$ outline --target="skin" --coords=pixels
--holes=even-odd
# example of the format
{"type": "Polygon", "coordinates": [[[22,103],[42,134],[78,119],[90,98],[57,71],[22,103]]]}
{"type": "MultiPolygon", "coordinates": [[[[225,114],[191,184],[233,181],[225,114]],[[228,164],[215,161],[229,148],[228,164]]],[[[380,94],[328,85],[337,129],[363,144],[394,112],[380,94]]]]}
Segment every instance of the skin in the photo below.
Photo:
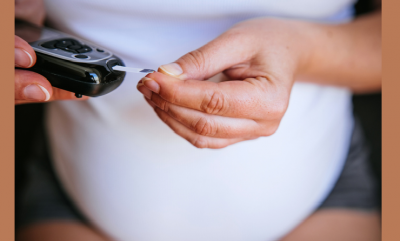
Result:
{"type": "Polygon", "coordinates": [[[18,232],[16,236],[16,241],[81,241],[112,241],[109,239],[94,228],[79,222],[74,221],[60,220],[52,220],[50,221],[46,221],[27,226],[18,232]]]}
{"type": "Polygon", "coordinates": [[[279,241],[300,241],[304,240],[311,241],[377,241],[381,241],[381,223],[380,214],[375,211],[368,211],[345,209],[324,209],[318,211],[311,215],[287,235],[279,241]]]}
{"type": "MultiPolygon", "coordinates": [[[[138,82],[138,90],[144,95],[147,102],[153,107],[160,118],[178,134],[198,148],[221,148],[242,141],[270,135],[275,132],[286,110],[291,89],[295,81],[302,81],[325,85],[345,86],[355,92],[366,93],[380,90],[381,60],[380,13],[375,13],[358,19],[348,24],[336,25],[325,25],[294,21],[271,19],[256,19],[240,23],[210,43],[182,57],[175,62],[182,69],[183,73],[175,75],[161,67],[157,73],[150,74],[138,82]],[[204,81],[215,75],[216,82],[204,81]]],[[[339,241],[380,241],[380,213],[341,209],[317,210],[280,241],[316,240],[339,241]]],[[[64,240],[89,241],[112,241],[92,226],[75,221],[52,220],[27,226],[17,231],[17,241],[60,241],[64,240]]],[[[45,100],[30,100],[25,97],[23,91],[29,84],[40,84],[51,94],[50,100],[69,99],[76,99],[72,93],[51,87],[50,83],[42,76],[26,70],[15,70],[15,88],[16,104],[40,102],[45,100]]],[[[16,17],[42,25],[45,14],[42,0],[16,0],[16,17]]],[[[36,58],[33,51],[26,42],[16,37],[15,46],[28,52],[31,56],[34,64],[36,58]]],[[[31,64],[29,57],[18,52],[14,65],[26,68],[31,64]]]]}
{"type": "Polygon", "coordinates": [[[187,54],[171,65],[161,66],[158,72],[149,74],[138,83],[138,88],[163,122],[167,124],[172,130],[198,148],[223,148],[238,142],[275,134],[288,106],[291,90],[295,81],[305,81],[323,85],[331,85],[349,88],[354,92],[363,93],[379,91],[381,86],[381,20],[380,13],[374,13],[346,24],[332,25],[311,23],[298,21],[263,18],[246,21],[238,24],[201,48],[187,54]],[[203,81],[222,72],[228,81],[217,82],[203,81]],[[180,75],[173,74],[168,66],[174,67],[180,75]]]}
{"type": "MultiPolygon", "coordinates": [[[[89,98],[85,96],[81,99],[77,99],[73,93],[53,87],[51,85],[49,81],[44,77],[36,73],[27,70],[15,69],[15,104],[37,103],[41,102],[58,100],[86,100],[89,98]],[[28,95],[26,89],[29,86],[39,86],[39,91],[35,96],[28,95]]],[[[16,0],[15,5],[15,14],[16,18],[22,19],[40,26],[44,24],[45,12],[44,5],[42,0],[16,0]]],[[[36,62],[36,55],[33,49],[28,43],[19,37],[15,35],[15,67],[26,68],[32,67],[36,62]]]]}

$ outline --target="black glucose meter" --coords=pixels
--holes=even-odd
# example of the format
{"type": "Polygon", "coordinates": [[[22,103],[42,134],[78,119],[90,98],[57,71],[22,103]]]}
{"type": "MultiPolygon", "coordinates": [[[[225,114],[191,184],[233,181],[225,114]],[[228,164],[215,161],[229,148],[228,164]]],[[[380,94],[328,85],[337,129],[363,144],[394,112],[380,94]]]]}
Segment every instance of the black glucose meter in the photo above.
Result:
{"type": "Polygon", "coordinates": [[[32,71],[44,76],[50,82],[52,86],[72,92],[79,98],[83,95],[92,97],[104,95],[112,91],[122,84],[126,74],[124,71],[113,70],[113,66],[124,66],[122,60],[111,52],[86,41],[70,35],[50,28],[37,26],[20,20],[15,20],[15,34],[28,42],[35,52],[37,57],[36,64],[27,70],[32,71]]]}

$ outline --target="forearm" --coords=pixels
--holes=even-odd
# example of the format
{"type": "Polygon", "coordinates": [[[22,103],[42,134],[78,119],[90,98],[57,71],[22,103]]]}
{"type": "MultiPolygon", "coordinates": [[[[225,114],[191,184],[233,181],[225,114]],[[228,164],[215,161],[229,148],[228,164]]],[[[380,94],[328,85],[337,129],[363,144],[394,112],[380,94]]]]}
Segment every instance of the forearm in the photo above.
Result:
{"type": "Polygon", "coordinates": [[[321,84],[341,86],[349,88],[354,92],[365,93],[379,91],[381,87],[381,16],[380,12],[375,12],[358,18],[351,22],[345,24],[333,25],[314,24],[309,27],[312,28],[311,34],[307,35],[308,39],[305,41],[312,46],[311,51],[307,56],[305,65],[298,73],[297,80],[311,82],[321,84]]]}

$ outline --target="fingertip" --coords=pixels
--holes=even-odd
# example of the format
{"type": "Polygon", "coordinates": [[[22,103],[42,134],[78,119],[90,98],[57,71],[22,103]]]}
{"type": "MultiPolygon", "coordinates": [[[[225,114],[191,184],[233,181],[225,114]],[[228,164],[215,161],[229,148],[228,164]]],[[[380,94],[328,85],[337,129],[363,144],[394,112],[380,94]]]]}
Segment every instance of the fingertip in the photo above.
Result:
{"type": "MultiPolygon", "coordinates": [[[[29,59],[29,63],[28,63],[21,67],[27,68],[31,67],[35,64],[36,60],[36,56],[35,52],[28,42],[27,42],[23,39],[15,35],[15,49],[23,50],[22,51],[23,53],[21,54],[27,55],[29,59]]],[[[17,58],[16,61],[17,63],[17,58]]]]}
{"type": "Polygon", "coordinates": [[[155,72],[147,74],[144,78],[147,78],[154,79],[154,80],[161,76],[159,72],[155,72]]]}
{"type": "Polygon", "coordinates": [[[166,83],[177,82],[182,82],[183,80],[179,78],[159,72],[154,72],[145,76],[145,78],[149,78],[154,80],[160,84],[166,83]]]}
{"type": "Polygon", "coordinates": [[[33,66],[33,59],[30,53],[27,51],[21,48],[15,48],[15,66],[23,68],[29,68],[33,66]]]}
{"type": "Polygon", "coordinates": [[[43,101],[48,101],[49,100],[51,96],[48,90],[42,86],[38,84],[38,87],[44,92],[45,96],[45,100],[43,101]]]}
{"type": "Polygon", "coordinates": [[[142,78],[137,84],[137,89],[140,89],[138,88],[144,85],[142,78]]]}
{"type": "Polygon", "coordinates": [[[40,101],[48,101],[52,99],[53,93],[53,89],[51,85],[45,77],[33,72],[27,70],[15,69],[15,100],[40,101]]]}
{"type": "Polygon", "coordinates": [[[162,65],[158,68],[158,72],[175,77],[178,77],[183,74],[183,70],[181,66],[179,64],[175,63],[169,63],[171,64],[162,65]]]}
{"type": "MultiPolygon", "coordinates": [[[[183,80],[167,75],[157,72],[155,72],[150,74],[146,75],[146,77],[142,78],[140,85],[142,84],[147,88],[153,92],[159,94],[165,93],[163,94],[169,93],[178,85],[182,82],[183,82],[183,80]]],[[[141,85],[137,87],[141,88],[141,85]]]]}
{"type": "Polygon", "coordinates": [[[152,94],[152,92],[159,93],[159,91],[160,87],[159,87],[158,83],[151,79],[145,77],[141,79],[142,83],[143,84],[137,86],[138,91],[148,98],[151,98],[152,94]]]}
{"type": "Polygon", "coordinates": [[[33,83],[23,88],[23,95],[18,98],[23,100],[40,101],[48,101],[50,98],[50,96],[47,90],[42,86],[36,83],[33,83]]]}
{"type": "Polygon", "coordinates": [[[147,87],[147,88],[153,92],[158,93],[159,93],[160,90],[160,86],[158,82],[157,82],[153,79],[146,77],[142,78],[141,80],[143,84],[143,86],[147,87]]]}
{"type": "Polygon", "coordinates": [[[29,58],[30,62],[28,66],[28,68],[32,67],[34,62],[33,63],[33,58],[29,52],[23,49],[21,50],[24,51],[29,58]]]}

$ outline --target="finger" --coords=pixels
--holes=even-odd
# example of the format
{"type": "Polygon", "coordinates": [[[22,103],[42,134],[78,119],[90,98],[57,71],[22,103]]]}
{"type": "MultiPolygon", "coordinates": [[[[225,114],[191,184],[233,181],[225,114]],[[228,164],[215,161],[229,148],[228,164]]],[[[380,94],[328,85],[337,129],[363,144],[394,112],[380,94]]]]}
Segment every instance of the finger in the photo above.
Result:
{"type": "Polygon", "coordinates": [[[145,97],[144,100],[145,98],[145,100],[153,109],[157,107],[156,106],[152,101],[145,97]]]}
{"type": "Polygon", "coordinates": [[[33,49],[32,48],[26,41],[21,38],[17,36],[15,36],[15,66],[23,68],[29,68],[31,67],[35,64],[36,60],[36,55],[33,49]]]}
{"type": "MultiPolygon", "coordinates": [[[[156,106],[159,108],[165,112],[171,117],[179,122],[194,132],[200,135],[221,138],[250,138],[263,135],[271,135],[267,130],[260,125],[255,120],[236,118],[206,114],[199,111],[179,106],[167,102],[162,106],[156,106]]],[[[150,100],[150,103],[156,104],[150,100]]]]}
{"type": "Polygon", "coordinates": [[[76,98],[74,93],[53,87],[51,85],[47,79],[41,75],[27,70],[23,70],[15,69],[15,96],[16,104],[27,103],[32,103],[49,101],[58,100],[87,100],[88,96],[84,96],[80,99],[76,98]]]}
{"type": "Polygon", "coordinates": [[[169,126],[174,132],[188,141],[193,145],[198,148],[203,148],[220,149],[238,142],[246,140],[247,139],[241,138],[228,139],[209,137],[200,135],[194,132],[175,120],[166,113],[160,109],[156,107],[155,111],[161,120],[169,126]]]}
{"type": "Polygon", "coordinates": [[[53,93],[53,90],[51,85],[46,78],[36,73],[30,71],[15,69],[15,100],[43,101],[49,101],[53,93]]]}
{"type": "Polygon", "coordinates": [[[158,105],[162,106],[162,100],[181,106],[204,112],[209,114],[250,119],[258,119],[264,117],[267,111],[271,115],[277,112],[286,111],[288,97],[288,89],[272,83],[268,79],[261,77],[244,79],[244,81],[231,81],[216,83],[206,81],[186,80],[184,81],[170,76],[155,72],[144,78],[144,86],[158,94],[153,94],[151,99],[158,105]],[[154,88],[154,83],[159,84],[158,88],[154,88]]]}
{"type": "Polygon", "coordinates": [[[137,88],[146,98],[151,99],[152,91],[145,86],[144,85],[142,80],[140,80],[137,86],[137,88]]]}
{"type": "MultiPolygon", "coordinates": [[[[53,87],[53,95],[48,102],[49,102],[57,100],[61,100],[68,101],[68,100],[81,101],[87,100],[91,97],[85,96],[80,97],[82,98],[77,98],[74,93],[72,93],[68,91],[63,90],[53,87]],[[64,92],[66,93],[61,94],[61,97],[54,97],[56,96],[55,93],[59,92],[57,91],[64,92]]],[[[37,103],[41,103],[46,101],[42,101],[24,100],[15,100],[15,104],[20,104],[37,103]]],[[[60,94],[57,95],[60,96],[60,94]]]]}
{"type": "Polygon", "coordinates": [[[160,66],[159,72],[179,78],[183,80],[191,79],[200,80],[205,80],[233,66],[248,61],[252,58],[254,51],[254,46],[247,37],[242,34],[238,34],[234,31],[230,31],[225,33],[202,47],[183,56],[173,63],[160,66]]]}

